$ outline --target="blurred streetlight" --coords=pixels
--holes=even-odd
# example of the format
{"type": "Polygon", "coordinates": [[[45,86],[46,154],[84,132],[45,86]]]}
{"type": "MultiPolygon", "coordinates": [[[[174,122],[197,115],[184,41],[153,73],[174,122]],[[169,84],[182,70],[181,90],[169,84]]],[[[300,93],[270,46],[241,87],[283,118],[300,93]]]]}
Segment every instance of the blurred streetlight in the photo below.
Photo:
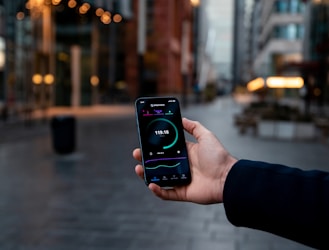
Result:
{"type": "Polygon", "coordinates": [[[113,21],[116,23],[120,23],[122,20],[122,16],[119,14],[115,14],[113,17],[113,21]]]}
{"type": "Polygon", "coordinates": [[[277,77],[272,76],[267,78],[266,83],[269,88],[296,88],[298,89],[303,87],[304,85],[304,81],[302,77],[283,77],[275,76],[277,77]]]}
{"type": "Polygon", "coordinates": [[[44,77],[44,83],[48,85],[50,85],[54,83],[54,76],[51,74],[46,74],[44,77]]]}
{"type": "Polygon", "coordinates": [[[265,84],[265,80],[263,78],[259,77],[251,81],[247,84],[247,87],[248,91],[253,92],[260,89],[264,88],[265,84]]]}
{"type": "Polygon", "coordinates": [[[69,0],[68,3],[68,7],[71,8],[75,8],[77,4],[78,3],[74,0],[69,0]]]}
{"type": "Polygon", "coordinates": [[[276,89],[280,88],[284,89],[289,88],[299,89],[303,87],[304,85],[304,81],[302,77],[297,77],[289,76],[283,77],[285,76],[271,76],[264,79],[260,77],[259,77],[251,81],[247,84],[247,89],[251,92],[253,92],[263,88],[271,88],[276,89]]]}
{"type": "Polygon", "coordinates": [[[43,79],[42,75],[40,74],[34,74],[32,78],[32,81],[34,85],[40,85],[42,83],[43,79]]]}
{"type": "Polygon", "coordinates": [[[95,75],[94,75],[90,77],[90,82],[92,89],[92,104],[97,104],[98,102],[98,89],[99,81],[99,77],[95,75]]]}
{"type": "Polygon", "coordinates": [[[93,75],[92,77],[91,75],[90,82],[90,83],[93,87],[97,87],[99,84],[99,80],[98,76],[93,75]]]}
{"type": "Polygon", "coordinates": [[[192,6],[194,7],[198,7],[200,4],[200,0],[190,0],[192,6]]]}
{"type": "Polygon", "coordinates": [[[51,87],[55,80],[54,75],[50,74],[42,75],[38,73],[37,73],[32,76],[32,80],[34,87],[34,94],[38,105],[42,107],[48,107],[50,104],[51,99],[50,99],[52,95],[51,94],[52,91],[50,87],[51,87]]]}

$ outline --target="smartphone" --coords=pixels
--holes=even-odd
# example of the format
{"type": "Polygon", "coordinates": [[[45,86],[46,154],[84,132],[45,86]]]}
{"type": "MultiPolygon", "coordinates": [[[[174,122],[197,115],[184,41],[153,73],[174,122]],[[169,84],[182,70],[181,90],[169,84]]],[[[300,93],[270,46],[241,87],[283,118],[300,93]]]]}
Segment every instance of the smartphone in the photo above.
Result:
{"type": "Polygon", "coordinates": [[[154,183],[164,188],[171,188],[175,186],[186,185],[191,182],[191,175],[185,138],[181,115],[180,106],[178,99],[173,97],[141,97],[135,101],[136,118],[140,145],[142,153],[142,162],[144,169],[144,177],[146,185],[154,183]]]}

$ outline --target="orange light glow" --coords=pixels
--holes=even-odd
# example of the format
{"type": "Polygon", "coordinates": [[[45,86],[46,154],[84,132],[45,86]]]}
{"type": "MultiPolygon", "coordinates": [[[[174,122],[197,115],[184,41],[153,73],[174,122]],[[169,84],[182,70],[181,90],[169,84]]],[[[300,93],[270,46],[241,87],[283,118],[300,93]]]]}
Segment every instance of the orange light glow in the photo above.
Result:
{"type": "Polygon", "coordinates": [[[54,83],[54,76],[51,74],[46,74],[44,77],[44,82],[48,85],[50,85],[54,83]]]}
{"type": "Polygon", "coordinates": [[[61,0],[52,0],[52,4],[55,5],[55,6],[60,4],[61,0]]]}
{"type": "Polygon", "coordinates": [[[74,0],[69,0],[68,5],[68,7],[73,8],[75,8],[77,4],[78,3],[74,0]]]}
{"type": "Polygon", "coordinates": [[[113,17],[113,21],[116,23],[118,23],[122,21],[122,16],[119,14],[115,14],[113,17]]]}
{"type": "Polygon", "coordinates": [[[41,74],[34,74],[32,78],[32,82],[36,85],[40,85],[42,82],[43,78],[41,74]]]}
{"type": "Polygon", "coordinates": [[[112,19],[111,17],[111,13],[107,11],[106,12],[105,11],[101,17],[100,16],[101,21],[105,24],[107,24],[111,23],[112,19]]]}
{"type": "Polygon", "coordinates": [[[91,7],[90,4],[86,3],[84,3],[81,7],[80,5],[79,12],[81,14],[86,14],[90,8],[91,7]]]}
{"type": "Polygon", "coordinates": [[[200,4],[200,0],[190,0],[191,5],[194,7],[198,7],[200,4]]]}
{"type": "Polygon", "coordinates": [[[99,82],[99,80],[98,76],[93,75],[92,77],[91,75],[90,81],[91,85],[95,87],[98,86],[99,82]]]}
{"type": "Polygon", "coordinates": [[[252,92],[262,88],[265,86],[265,82],[263,78],[259,77],[251,81],[247,84],[247,87],[248,91],[252,92]]]}
{"type": "Polygon", "coordinates": [[[42,0],[29,0],[27,3],[28,6],[31,7],[38,7],[43,5],[44,3],[44,1],[42,0]]]}
{"type": "Polygon", "coordinates": [[[19,20],[23,20],[25,16],[24,12],[18,12],[16,15],[16,19],[19,20]]]}
{"type": "Polygon", "coordinates": [[[95,12],[98,17],[100,17],[104,14],[104,10],[101,8],[96,9],[96,12],[95,12]]]}
{"type": "Polygon", "coordinates": [[[304,81],[302,77],[268,77],[266,81],[266,85],[270,88],[302,88],[304,85],[304,81]]]}

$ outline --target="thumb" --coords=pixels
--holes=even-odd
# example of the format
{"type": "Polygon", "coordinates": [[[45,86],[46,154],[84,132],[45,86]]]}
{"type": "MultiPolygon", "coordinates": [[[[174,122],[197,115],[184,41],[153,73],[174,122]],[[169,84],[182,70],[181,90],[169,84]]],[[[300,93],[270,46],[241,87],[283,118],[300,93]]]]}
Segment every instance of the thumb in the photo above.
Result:
{"type": "Polygon", "coordinates": [[[203,136],[205,135],[203,134],[210,132],[207,128],[204,127],[201,123],[197,121],[193,121],[186,118],[183,118],[182,120],[183,126],[185,130],[199,141],[200,137],[203,136]]]}

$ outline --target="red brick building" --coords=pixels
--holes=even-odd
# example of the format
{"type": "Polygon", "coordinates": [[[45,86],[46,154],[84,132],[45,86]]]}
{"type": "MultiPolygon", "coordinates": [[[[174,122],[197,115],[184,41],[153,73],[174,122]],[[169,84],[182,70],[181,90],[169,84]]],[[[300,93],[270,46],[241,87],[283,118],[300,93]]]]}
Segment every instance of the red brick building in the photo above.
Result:
{"type": "MultiPolygon", "coordinates": [[[[181,94],[184,90],[189,91],[191,88],[193,65],[192,36],[193,8],[189,0],[147,0],[147,9],[146,13],[147,23],[146,51],[144,55],[144,84],[147,94],[154,95],[181,94]],[[184,60],[185,69],[182,72],[182,60],[184,60]]],[[[126,59],[126,82],[128,83],[130,96],[134,98],[139,95],[139,80],[137,47],[138,13],[138,1],[133,1],[134,18],[127,23],[126,38],[126,45],[127,50],[126,59]]]]}

